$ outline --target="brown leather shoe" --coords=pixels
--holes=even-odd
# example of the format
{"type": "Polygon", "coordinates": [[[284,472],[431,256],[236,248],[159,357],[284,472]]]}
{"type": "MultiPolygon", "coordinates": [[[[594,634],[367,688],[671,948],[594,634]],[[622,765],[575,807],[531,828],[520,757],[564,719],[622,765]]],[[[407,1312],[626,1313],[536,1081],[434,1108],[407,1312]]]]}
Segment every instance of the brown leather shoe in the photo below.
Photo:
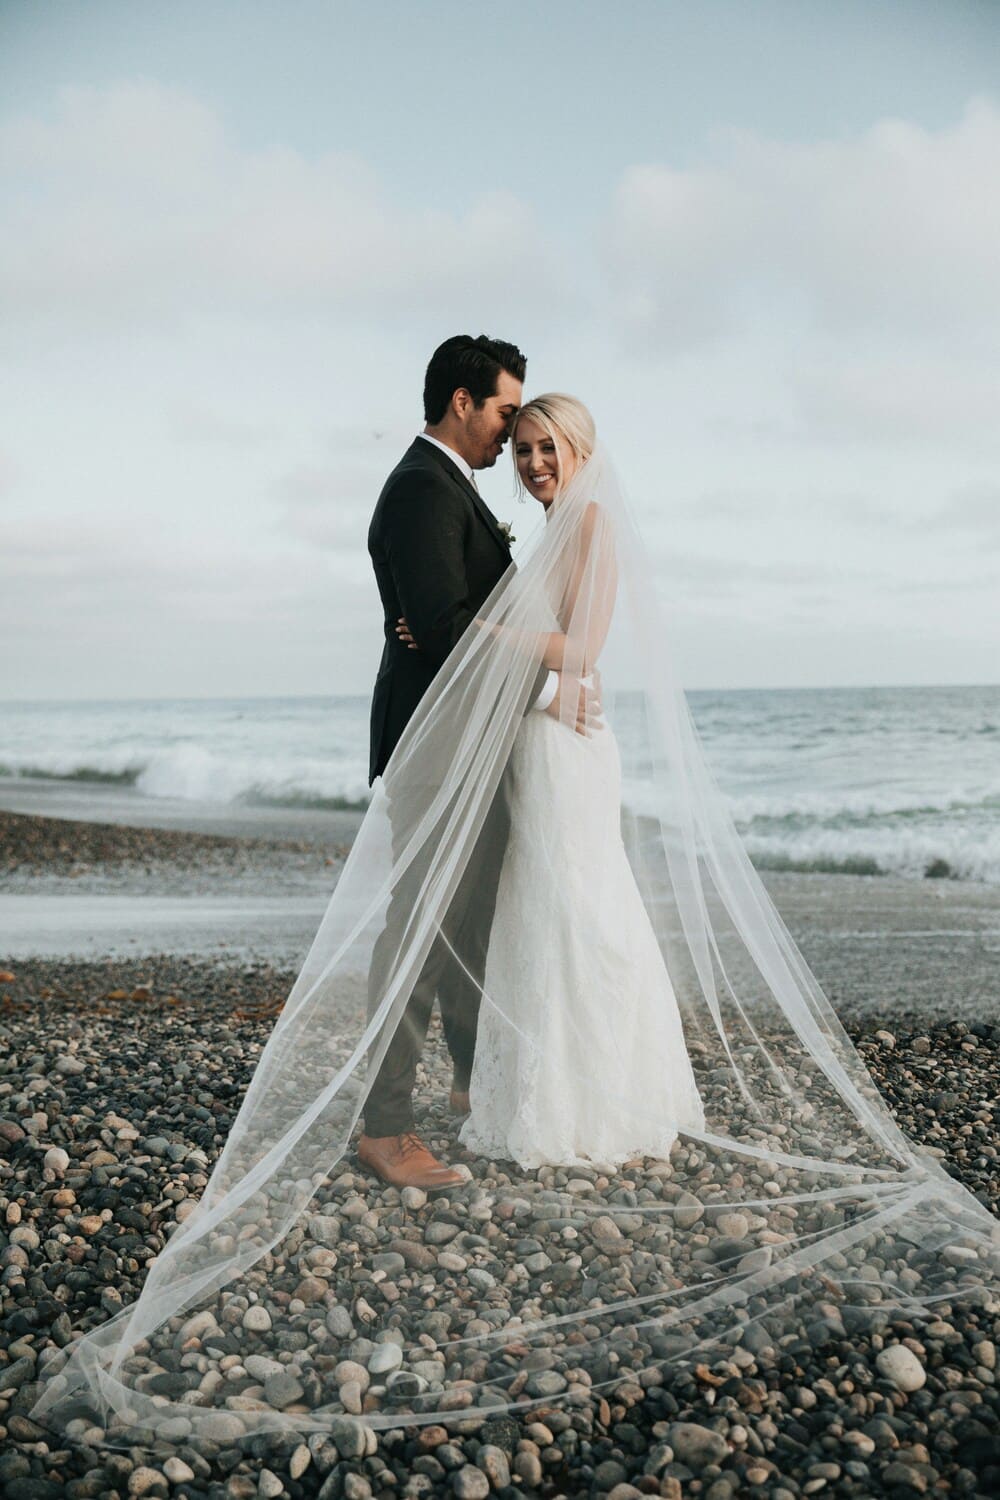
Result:
{"type": "Polygon", "coordinates": [[[397,1135],[382,1137],[360,1136],[357,1148],[358,1159],[385,1181],[397,1187],[413,1186],[428,1190],[447,1188],[463,1185],[467,1179],[463,1173],[438,1160],[414,1132],[410,1131],[397,1135]]]}

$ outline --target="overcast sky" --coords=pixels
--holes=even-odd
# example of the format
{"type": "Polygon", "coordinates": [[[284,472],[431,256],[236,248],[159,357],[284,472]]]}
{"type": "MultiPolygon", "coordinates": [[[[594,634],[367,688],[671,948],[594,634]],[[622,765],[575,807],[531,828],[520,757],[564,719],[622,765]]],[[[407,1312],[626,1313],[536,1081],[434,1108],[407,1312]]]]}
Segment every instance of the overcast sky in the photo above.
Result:
{"type": "MultiPolygon", "coordinates": [[[[432,347],[454,331],[487,332],[517,341],[529,356],[527,390],[569,389],[590,404],[632,496],[676,630],[683,680],[693,687],[997,681],[1000,656],[1000,370],[1000,5],[839,0],[476,4],[446,0],[229,0],[2,0],[0,33],[0,697],[7,699],[369,692],[379,654],[382,621],[364,538],[381,481],[421,423],[421,374],[432,347]]],[[[514,501],[507,457],[481,484],[494,509],[522,535],[536,516],[514,501]]]]}

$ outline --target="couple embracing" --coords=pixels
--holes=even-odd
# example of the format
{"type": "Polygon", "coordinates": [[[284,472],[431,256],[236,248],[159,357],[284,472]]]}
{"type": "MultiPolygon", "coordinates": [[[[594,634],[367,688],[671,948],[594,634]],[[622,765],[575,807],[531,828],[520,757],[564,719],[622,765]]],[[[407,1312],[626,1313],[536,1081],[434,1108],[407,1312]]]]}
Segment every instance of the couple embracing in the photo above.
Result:
{"type": "MultiPolygon", "coordinates": [[[[467,1174],[438,1160],[415,1132],[412,1093],[436,997],[453,1066],[451,1109],[466,1116],[459,1138],[470,1150],[525,1166],[620,1163],[638,1155],[666,1156],[680,1129],[705,1127],[671,981],[629,863],[620,830],[621,766],[614,732],[601,711],[598,662],[614,617],[618,568],[611,512],[591,414],[572,396],[548,393],[523,403],[524,355],[511,343],[462,335],[443,342],[426,367],[423,428],[385,483],[371,522],[368,543],[384,610],[385,645],[372,703],[370,780],[383,776],[397,867],[434,793],[419,772],[393,778],[395,748],[436,677],[461,642],[466,652],[501,636],[507,666],[528,663],[527,696],[518,713],[507,755],[450,899],[435,922],[436,930],[371,1066],[358,1158],[387,1182],[430,1189],[459,1185],[467,1174]],[[478,491],[475,472],[494,466],[509,441],[519,490],[543,508],[548,545],[515,618],[497,619],[496,601],[517,588],[508,531],[498,523],[478,491]]],[[[404,876],[395,883],[369,975],[369,1017],[376,1016],[413,915],[413,893],[404,876]]],[[[412,746],[407,767],[420,765],[412,746]]]]}

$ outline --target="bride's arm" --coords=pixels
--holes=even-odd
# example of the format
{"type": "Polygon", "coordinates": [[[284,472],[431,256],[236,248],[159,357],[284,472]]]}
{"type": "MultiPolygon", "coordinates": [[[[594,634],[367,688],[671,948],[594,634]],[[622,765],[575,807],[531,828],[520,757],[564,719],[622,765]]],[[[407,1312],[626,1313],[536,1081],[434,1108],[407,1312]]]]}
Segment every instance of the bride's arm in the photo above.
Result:
{"type": "Polygon", "coordinates": [[[558,614],[565,630],[529,636],[500,624],[488,624],[477,617],[476,624],[496,635],[519,636],[530,642],[544,668],[585,676],[591,671],[603,647],[612,618],[617,587],[617,569],[609,526],[596,502],[589,502],[581,522],[578,551],[558,614]]]}

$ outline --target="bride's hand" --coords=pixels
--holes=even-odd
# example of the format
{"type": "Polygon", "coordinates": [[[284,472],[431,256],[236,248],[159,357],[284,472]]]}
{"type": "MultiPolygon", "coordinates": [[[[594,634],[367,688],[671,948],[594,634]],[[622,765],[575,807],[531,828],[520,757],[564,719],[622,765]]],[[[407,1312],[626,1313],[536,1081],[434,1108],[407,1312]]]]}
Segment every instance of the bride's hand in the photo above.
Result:
{"type": "Polygon", "coordinates": [[[599,688],[599,678],[595,671],[593,684],[588,685],[571,676],[560,674],[560,687],[552,701],[543,711],[562,723],[562,699],[567,695],[572,711],[575,694],[575,732],[586,737],[592,737],[593,732],[603,730],[602,711],[599,688]]]}
{"type": "Polygon", "coordinates": [[[395,628],[398,639],[409,649],[414,650],[420,649],[415,642],[404,617],[399,617],[395,628]]]}

